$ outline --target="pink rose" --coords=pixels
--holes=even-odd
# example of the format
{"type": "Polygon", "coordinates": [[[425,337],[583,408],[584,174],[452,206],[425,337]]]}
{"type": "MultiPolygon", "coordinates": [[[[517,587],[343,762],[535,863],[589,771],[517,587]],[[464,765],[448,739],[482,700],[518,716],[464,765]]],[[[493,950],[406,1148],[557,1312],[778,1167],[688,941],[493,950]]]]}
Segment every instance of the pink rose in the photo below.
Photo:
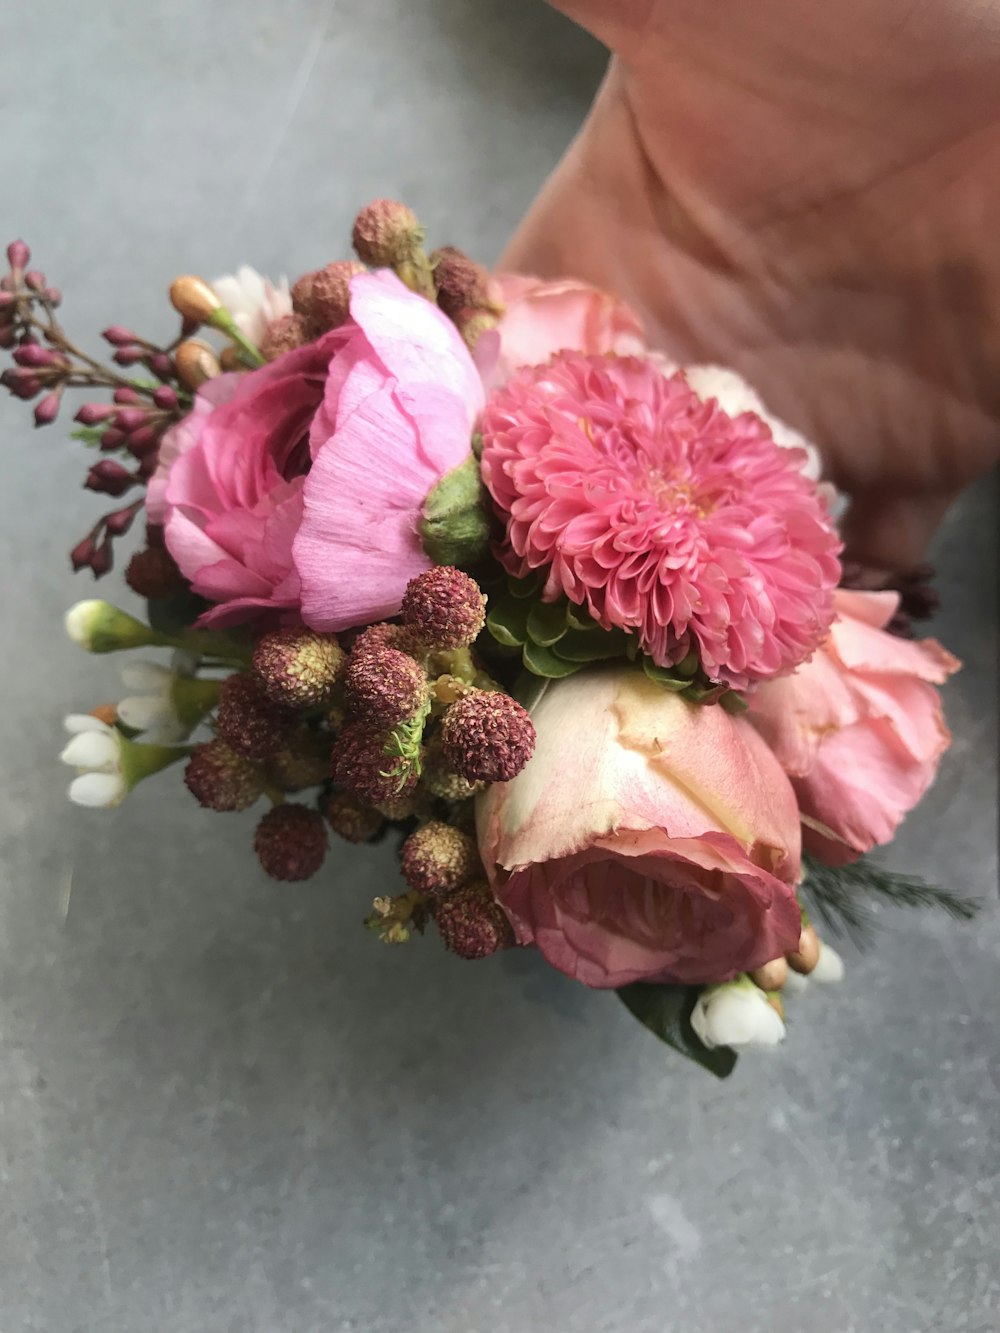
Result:
{"type": "Polygon", "coordinates": [[[830,864],[842,864],[891,839],[903,816],[916,805],[934,778],[942,754],[950,742],[936,685],[942,683],[961,664],[934,640],[914,642],[890,635],[882,629],[898,607],[897,594],[838,590],[833,596],[837,619],[825,644],[790,676],[763,683],[751,701],[751,718],[792,780],[803,815],[805,846],[830,864]]]}
{"type": "Polygon", "coordinates": [[[799,816],[791,786],[776,761],[749,724],[718,707],[690,705],[633,669],[593,669],[551,685],[532,713],[538,739],[532,760],[514,780],[489,787],[476,807],[480,850],[491,883],[522,944],[535,943],[553,966],[593,987],[616,987],[635,981],[719,982],[754,968],[796,947],[801,919],[795,896],[800,854],[799,816]]]}
{"type": "Polygon", "coordinates": [[[270,610],[295,612],[316,629],[338,629],[395,614],[408,580],[431,564],[421,548],[417,527],[426,495],[443,475],[469,457],[472,428],[483,401],[482,384],[459,333],[434,305],[409,291],[390,271],[361,275],[352,281],[351,322],[254,372],[215,380],[198,394],[193,412],[163,441],[163,475],[154,478],[153,505],[164,514],[167,546],[197,593],[218,604],[202,617],[204,623],[227,624],[270,610]]]}
{"type": "Polygon", "coordinates": [[[519,366],[544,363],[555,352],[570,348],[589,354],[648,355],[639,319],[624,302],[609,293],[572,279],[549,281],[509,274],[499,274],[497,279],[505,306],[505,312],[498,329],[499,341],[496,363],[486,374],[489,388],[505,382],[519,366]]]}

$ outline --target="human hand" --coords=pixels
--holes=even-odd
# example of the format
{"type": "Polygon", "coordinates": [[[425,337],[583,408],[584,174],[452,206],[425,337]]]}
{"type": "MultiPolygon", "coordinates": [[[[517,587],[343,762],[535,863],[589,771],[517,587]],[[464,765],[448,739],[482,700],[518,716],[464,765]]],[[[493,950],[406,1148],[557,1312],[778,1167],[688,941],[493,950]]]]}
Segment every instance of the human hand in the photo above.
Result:
{"type": "Polygon", "coordinates": [[[756,386],[769,407],[822,446],[834,482],[853,497],[846,536],[853,556],[889,570],[917,561],[942,514],[961,489],[1000,459],[1000,4],[990,0],[846,0],[833,7],[798,0],[558,0],[558,7],[590,29],[616,53],[587,122],[532,208],[504,258],[504,267],[541,276],[574,275],[615,291],[639,311],[654,341],[682,361],[729,364],[756,386]]]}

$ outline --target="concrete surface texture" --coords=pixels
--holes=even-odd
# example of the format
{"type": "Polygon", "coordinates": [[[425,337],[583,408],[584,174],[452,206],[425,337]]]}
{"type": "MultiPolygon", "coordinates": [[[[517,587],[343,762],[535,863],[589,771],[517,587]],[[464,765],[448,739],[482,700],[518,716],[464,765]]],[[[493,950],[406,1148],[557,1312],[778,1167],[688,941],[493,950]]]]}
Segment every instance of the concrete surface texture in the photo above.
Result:
{"type": "MultiPolygon", "coordinates": [[[[68,573],[66,551],[102,509],[79,488],[86,460],[62,430],[33,433],[25,409],[0,399],[3,707],[0,711],[0,1328],[5,1333],[577,1333],[907,1333],[1000,1327],[997,1052],[996,767],[996,488],[984,483],[947,519],[935,547],[945,606],[934,630],[968,665],[946,692],[955,741],[935,790],[900,835],[890,859],[987,901],[974,926],[914,914],[886,919],[879,948],[862,956],[848,947],[845,985],[803,998],[782,1049],[746,1058],[724,1085],[660,1048],[612,998],[573,986],[524,953],[473,966],[442,955],[433,939],[387,951],[358,928],[368,902],[393,879],[387,848],[342,852],[316,882],[286,888],[264,880],[248,847],[255,817],[203,814],[171,776],[145,786],[117,813],[87,813],[65,803],[60,715],[118,694],[114,663],[77,654],[62,638],[61,612],[91,587],[68,573]]],[[[0,57],[0,240],[21,233],[65,292],[68,324],[94,333],[114,320],[162,335],[173,326],[161,292],[178,271],[218,274],[242,262],[293,275],[341,254],[355,207],[379,193],[408,198],[432,231],[491,260],[576,127],[603,68],[603,51],[534,0],[316,0],[144,3],[6,5],[0,57]]]]}

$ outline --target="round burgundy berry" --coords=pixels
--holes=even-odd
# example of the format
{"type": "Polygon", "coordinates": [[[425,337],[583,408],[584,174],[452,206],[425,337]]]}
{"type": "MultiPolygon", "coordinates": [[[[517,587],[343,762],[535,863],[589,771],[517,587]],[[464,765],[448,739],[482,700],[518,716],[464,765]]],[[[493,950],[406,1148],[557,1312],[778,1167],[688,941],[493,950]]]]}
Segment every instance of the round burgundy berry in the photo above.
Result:
{"type": "Polygon", "coordinates": [[[345,659],[336,636],[311,630],[304,627],[279,628],[264,634],[258,642],[253,655],[253,666],[268,694],[275,702],[293,708],[308,708],[321,706],[328,702],[345,659]]]}
{"type": "Polygon", "coordinates": [[[263,791],[263,774],[260,765],[238,753],[219,738],[197,745],[185,767],[184,780],[189,789],[202,806],[216,811],[227,812],[245,810],[258,799],[263,791]]]}
{"type": "Polygon", "coordinates": [[[459,889],[434,904],[435,922],[446,949],[468,960],[482,959],[513,944],[513,933],[509,921],[484,881],[480,881],[459,889]]]}
{"type": "Polygon", "coordinates": [[[245,672],[231,675],[222,684],[217,712],[217,725],[220,736],[237,752],[251,758],[264,758],[278,751],[284,742],[293,715],[270,698],[261,680],[255,673],[245,672]]]}
{"type": "Polygon", "coordinates": [[[319,812],[299,804],[283,804],[275,806],[262,817],[256,829],[254,847],[262,866],[268,875],[277,880],[292,882],[306,880],[320,870],[327,848],[327,835],[323,819],[319,812]]]}
{"type": "Polygon", "coordinates": [[[459,888],[483,872],[475,841],[468,835],[441,821],[431,820],[413,833],[404,842],[400,852],[401,874],[410,888],[427,895],[444,895],[459,888]]]}
{"type": "Polygon", "coordinates": [[[384,823],[383,816],[372,807],[361,802],[353,793],[346,791],[334,791],[324,799],[322,806],[323,813],[334,832],[350,843],[359,844],[370,840],[380,832],[384,823]]]}
{"type": "Polygon", "coordinates": [[[445,716],[441,734],[444,754],[451,768],[471,782],[479,779],[489,782],[509,781],[521,771],[533,753],[536,735],[530,716],[524,708],[508,695],[501,692],[478,691],[465,696],[452,705],[445,716]]]}
{"type": "Polygon", "coordinates": [[[352,650],[344,675],[344,694],[347,707],[356,718],[370,725],[390,728],[414,716],[427,703],[428,689],[425,673],[415,660],[397,649],[389,647],[373,648],[361,651],[352,650]]]}
{"type": "Polygon", "coordinates": [[[402,618],[405,626],[428,645],[438,649],[454,649],[472,644],[485,625],[486,599],[476,581],[462,571],[450,566],[436,566],[409,581],[402,603],[402,618]]]}
{"type": "Polygon", "coordinates": [[[379,805],[411,789],[416,784],[417,774],[412,768],[400,774],[393,771],[398,761],[385,750],[389,737],[386,732],[355,721],[344,727],[334,742],[330,774],[340,786],[348,789],[369,805],[379,805]]]}

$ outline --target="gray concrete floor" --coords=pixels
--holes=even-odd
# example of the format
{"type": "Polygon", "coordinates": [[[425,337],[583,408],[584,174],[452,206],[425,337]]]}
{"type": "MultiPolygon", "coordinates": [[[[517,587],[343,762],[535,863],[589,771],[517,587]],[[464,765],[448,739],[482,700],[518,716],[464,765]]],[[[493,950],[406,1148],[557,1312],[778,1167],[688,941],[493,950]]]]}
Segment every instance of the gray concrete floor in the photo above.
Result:
{"type": "MultiPolygon", "coordinates": [[[[32,434],[24,410],[3,397],[0,541],[3,616],[0,805],[0,1330],[45,1333],[531,1333],[729,1333],[980,1331],[1000,1328],[997,1057],[996,764],[996,488],[984,483],[946,522],[936,546],[946,603],[936,631],[968,664],[947,694],[956,739],[937,788],[899,838],[891,858],[989,902],[976,926],[914,916],[891,920],[878,952],[849,955],[846,985],[804,999],[782,1050],[746,1060],[724,1086],[658,1048],[613,999],[575,987],[522,954],[473,967],[442,956],[432,940],[387,952],[357,929],[366,905],[393,875],[386,849],[345,854],[315,883],[284,889],[264,880],[248,848],[254,816],[220,818],[197,811],[178,782],[151,784],[115,814],[70,809],[56,757],[62,712],[117,694],[111,663],[77,656],[61,638],[61,611],[90,588],[68,573],[65,553],[101,502],[80,493],[82,451],[57,431],[32,434]]],[[[603,67],[602,51],[533,0],[322,0],[144,3],[5,5],[0,63],[0,239],[23,233],[67,293],[70,325],[95,331],[113,320],[164,333],[171,323],[159,293],[179,270],[215,274],[240,261],[294,274],[339,254],[355,207],[376,193],[407,197],[439,238],[492,259],[577,123],[603,67]]]]}

